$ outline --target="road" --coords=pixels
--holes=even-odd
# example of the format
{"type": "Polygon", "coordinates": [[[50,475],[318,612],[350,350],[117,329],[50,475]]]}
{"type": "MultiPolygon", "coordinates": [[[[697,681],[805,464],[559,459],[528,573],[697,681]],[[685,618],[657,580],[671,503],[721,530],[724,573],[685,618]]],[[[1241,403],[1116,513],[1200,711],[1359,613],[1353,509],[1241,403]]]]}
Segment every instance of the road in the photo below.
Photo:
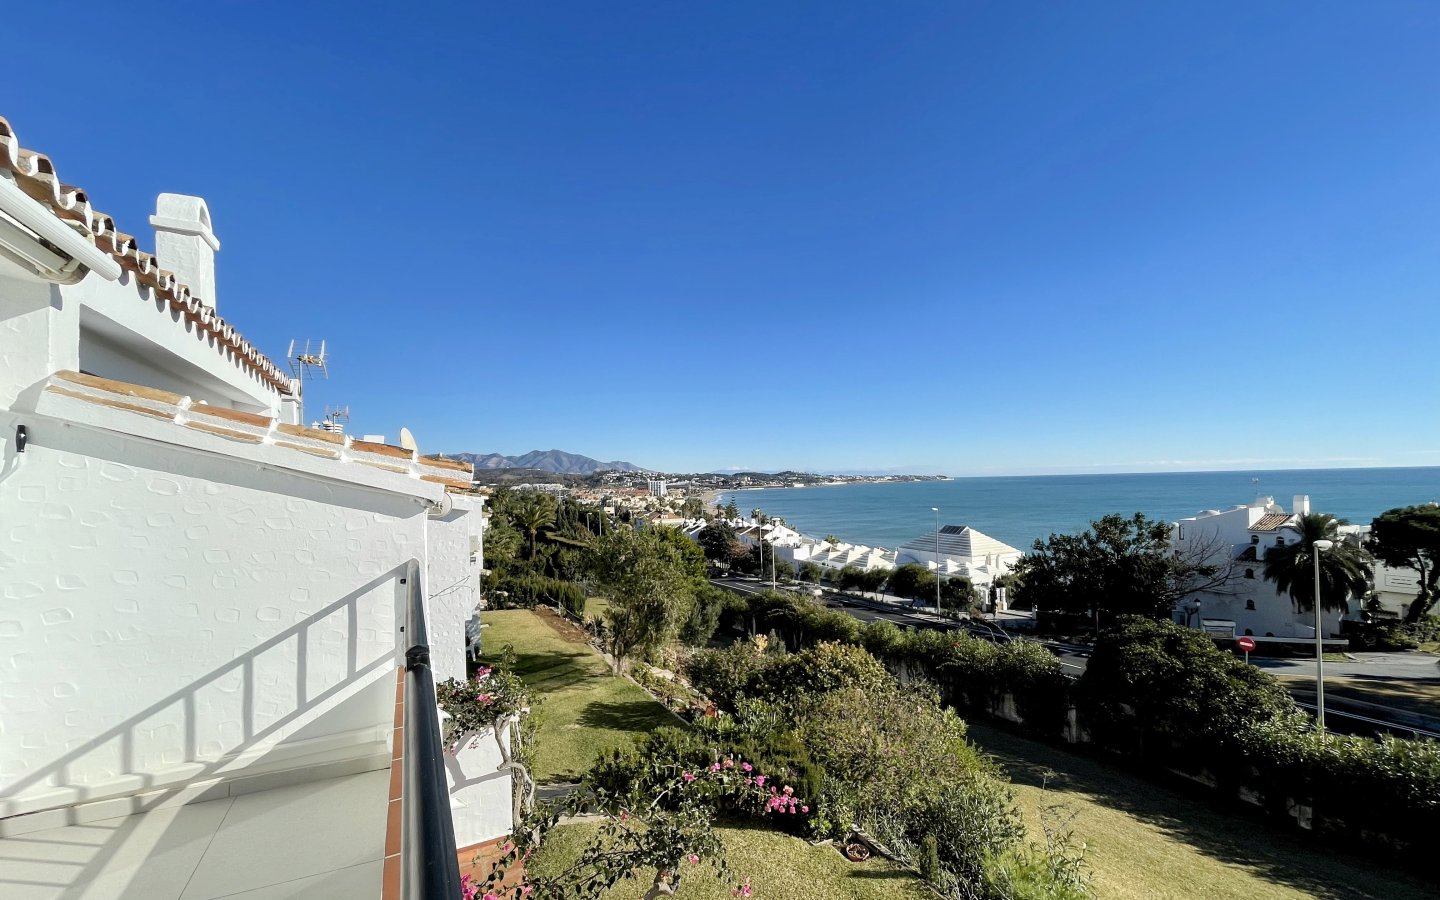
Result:
{"type": "MultiPolygon", "coordinates": [[[[842,611],[862,622],[887,621],[903,627],[919,627],[946,630],[964,629],[974,636],[995,640],[1009,640],[1011,635],[987,623],[961,623],[915,608],[910,601],[882,594],[875,598],[841,594],[827,590],[817,599],[825,607],[842,611]]],[[[1326,663],[1327,675],[1366,675],[1409,679],[1428,680],[1440,674],[1435,658],[1422,654],[1408,654],[1401,658],[1393,654],[1354,654],[1355,662],[1326,663]]],[[[1413,715],[1381,706],[1366,706],[1371,716],[1348,714],[1337,708],[1345,704],[1337,698],[1328,703],[1331,724],[1348,733],[1373,733],[1387,730],[1404,737],[1436,735],[1417,728],[1413,715]]],[[[1077,678],[1085,671],[1089,657],[1088,648],[1049,641],[1037,640],[1053,652],[1068,675],[1077,678]]],[[[1258,658],[1254,664],[1277,674],[1314,674],[1314,661],[1258,658]]],[[[755,594],[771,589],[768,584],[755,579],[720,578],[711,580],[715,585],[739,594],[755,594]]],[[[1292,686],[1292,694],[1305,692],[1292,686]]],[[[1314,710],[1301,700],[1300,706],[1314,710]]]]}
{"type": "MultiPolygon", "coordinates": [[[[917,627],[944,630],[963,629],[975,636],[995,640],[1010,640],[1010,635],[992,625],[976,620],[969,623],[961,623],[915,607],[911,601],[885,594],[869,597],[858,597],[826,590],[817,600],[825,607],[842,611],[862,622],[887,621],[901,627],[917,627]]],[[[1054,642],[1039,641],[1052,651],[1069,674],[1077,678],[1084,670],[1089,656],[1085,650],[1054,642]]],[[[710,579],[715,585],[739,594],[755,594],[771,589],[768,584],[754,579],[732,578],[710,579]]]]}

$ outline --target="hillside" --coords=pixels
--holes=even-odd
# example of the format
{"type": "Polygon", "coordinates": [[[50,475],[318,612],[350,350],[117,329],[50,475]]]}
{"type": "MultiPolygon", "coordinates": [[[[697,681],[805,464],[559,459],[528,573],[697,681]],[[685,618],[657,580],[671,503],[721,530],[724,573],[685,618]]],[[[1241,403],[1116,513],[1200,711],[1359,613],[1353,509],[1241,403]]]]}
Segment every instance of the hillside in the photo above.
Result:
{"type": "Polygon", "coordinates": [[[483,454],[469,453],[450,454],[451,458],[472,463],[477,471],[484,470],[518,468],[531,469],[560,474],[587,475],[606,470],[629,472],[640,472],[645,470],[631,463],[622,461],[602,462],[586,456],[554,449],[546,451],[535,450],[520,456],[513,457],[494,453],[483,454]]]}

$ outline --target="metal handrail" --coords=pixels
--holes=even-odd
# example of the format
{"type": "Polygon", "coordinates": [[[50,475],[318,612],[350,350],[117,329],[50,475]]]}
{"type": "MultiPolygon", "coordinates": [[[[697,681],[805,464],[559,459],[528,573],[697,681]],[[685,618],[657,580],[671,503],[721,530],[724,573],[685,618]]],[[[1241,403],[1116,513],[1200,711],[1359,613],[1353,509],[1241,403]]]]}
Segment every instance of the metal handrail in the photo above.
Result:
{"type": "Polygon", "coordinates": [[[402,809],[402,896],[408,900],[455,900],[461,896],[461,881],[444,764],[441,735],[424,608],[424,595],[418,562],[412,560],[407,566],[405,579],[405,660],[404,751],[402,809]]]}

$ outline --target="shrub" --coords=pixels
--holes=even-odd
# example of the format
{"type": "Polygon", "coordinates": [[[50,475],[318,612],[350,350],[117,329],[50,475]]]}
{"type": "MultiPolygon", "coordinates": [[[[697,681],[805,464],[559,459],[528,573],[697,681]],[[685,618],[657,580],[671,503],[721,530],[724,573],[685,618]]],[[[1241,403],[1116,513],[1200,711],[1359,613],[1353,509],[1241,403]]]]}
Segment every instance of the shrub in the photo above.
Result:
{"type": "Polygon", "coordinates": [[[904,644],[905,639],[901,629],[891,622],[877,619],[865,624],[861,629],[858,642],[871,654],[883,660],[896,657],[904,644]]]}
{"type": "Polygon", "coordinates": [[[938,843],[934,835],[930,834],[925,836],[920,845],[918,866],[921,877],[928,883],[938,886],[942,884],[943,874],[939,860],[938,843]]]}
{"type": "Polygon", "coordinates": [[[578,620],[584,621],[587,598],[583,589],[573,582],[552,580],[547,587],[547,595],[562,609],[578,620]]]}
{"type": "Polygon", "coordinates": [[[734,711],[738,700],[742,698],[753,675],[765,665],[765,658],[758,652],[753,644],[737,640],[729,648],[699,650],[691,655],[684,665],[684,671],[695,688],[724,710],[734,711]]]}
{"type": "Polygon", "coordinates": [[[697,588],[690,614],[682,624],[679,635],[682,642],[691,646],[703,646],[711,640],[721,620],[723,610],[732,594],[707,583],[697,588]]]}
{"type": "Polygon", "coordinates": [[[761,820],[769,827],[797,834],[809,833],[822,776],[805,749],[790,732],[738,745],[716,744],[692,732],[665,727],[637,740],[633,747],[603,753],[585,777],[584,787],[603,796],[650,798],[660,796],[661,808],[676,809],[684,798],[678,793],[665,798],[663,790],[673,787],[677,775],[719,813],[733,818],[761,820]],[[814,794],[806,792],[806,784],[814,784],[814,794]],[[722,777],[704,778],[703,774],[722,777]]]}
{"type": "Polygon", "coordinates": [[[1171,623],[1127,616],[1099,638],[1085,673],[1076,687],[1077,705],[1096,740],[1123,748],[1139,733],[1161,734],[1196,758],[1208,757],[1217,746],[1231,742],[1242,727],[1288,715],[1297,709],[1292,699],[1273,677],[1219,649],[1207,634],[1171,623]]]}
{"type": "Polygon", "coordinates": [[[1059,737],[1064,730],[1070,701],[1070,679],[1066,676],[1058,659],[1048,650],[1038,643],[1020,640],[1001,645],[995,650],[996,689],[1008,691],[1014,698],[1017,712],[1022,719],[1026,729],[1045,737],[1059,737]]]}
{"type": "Polygon", "coordinates": [[[894,684],[889,673],[876,659],[861,648],[831,643],[822,643],[812,648],[784,656],[751,673],[744,692],[749,696],[764,699],[794,709],[807,702],[807,698],[846,688],[853,688],[866,692],[886,689],[894,684]]]}
{"type": "Polygon", "coordinates": [[[866,691],[852,686],[814,698],[804,711],[800,732],[825,773],[821,824],[838,831],[856,822],[907,861],[916,863],[919,845],[927,835],[935,837],[940,865],[949,878],[965,884],[975,884],[986,853],[999,853],[1024,834],[1010,796],[995,767],[965,740],[965,725],[952,711],[942,707],[934,694],[923,689],[899,687],[893,683],[866,691]]]}

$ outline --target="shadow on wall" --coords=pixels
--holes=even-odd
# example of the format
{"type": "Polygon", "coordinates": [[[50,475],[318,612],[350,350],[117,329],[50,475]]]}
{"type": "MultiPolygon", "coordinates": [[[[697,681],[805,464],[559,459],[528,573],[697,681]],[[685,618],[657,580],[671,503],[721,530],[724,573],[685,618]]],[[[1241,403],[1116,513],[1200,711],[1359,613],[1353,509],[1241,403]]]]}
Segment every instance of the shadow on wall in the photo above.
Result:
{"type": "MultiPolygon", "coordinates": [[[[359,600],[389,582],[396,588],[396,609],[401,609],[407,561],[313,613],[304,620],[258,644],[240,656],[165,697],[53,761],[6,786],[8,797],[55,777],[59,788],[73,787],[77,804],[96,798],[82,785],[66,785],[68,770],[91,753],[105,752],[110,759],[117,742],[121,778],[131,776],[135,786],[125,794],[152,792],[148,797],[131,797],[129,815],[142,813],[166,804],[198,782],[219,776],[220,770],[279,731],[341,695],[365,687],[377,672],[390,670],[399,664],[394,648],[371,660],[359,660],[359,600]],[[135,771],[136,736],[147,731],[147,721],[179,708],[183,724],[183,761],[186,765],[183,783],[162,783],[153,772],[135,771]],[[225,680],[239,680],[242,735],[234,746],[208,759],[197,745],[197,723],[209,705],[203,694],[225,680]],[[312,689],[310,646],[312,630],[335,628],[328,620],[338,615],[345,618],[345,674],[319,690],[312,689]],[[295,691],[293,707],[272,716],[256,710],[257,672],[268,678],[277,674],[273,661],[266,657],[295,641],[293,672],[295,691]]],[[[135,830],[140,820],[112,830],[86,862],[76,865],[64,883],[28,886],[80,889],[95,878],[135,830]]],[[[387,690],[381,723],[388,726],[394,696],[387,690]]],[[[258,752],[256,763],[282,743],[258,752]]],[[[4,896],[6,879],[0,875],[0,896],[4,896]]],[[[336,647],[328,644],[326,653],[335,653],[336,647]]]]}

